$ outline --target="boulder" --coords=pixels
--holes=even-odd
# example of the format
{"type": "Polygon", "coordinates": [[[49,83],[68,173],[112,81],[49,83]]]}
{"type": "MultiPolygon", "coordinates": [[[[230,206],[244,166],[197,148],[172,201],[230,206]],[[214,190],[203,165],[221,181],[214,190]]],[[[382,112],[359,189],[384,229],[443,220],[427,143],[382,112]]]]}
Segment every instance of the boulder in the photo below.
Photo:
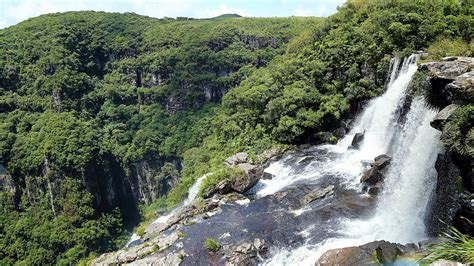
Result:
{"type": "Polygon", "coordinates": [[[383,171],[390,163],[391,159],[392,158],[385,154],[383,154],[374,158],[374,162],[372,163],[371,164],[371,168],[364,173],[360,179],[360,183],[361,182],[371,185],[375,185],[378,183],[383,182],[384,176],[384,171],[383,171]]]}
{"type": "Polygon", "coordinates": [[[428,74],[429,76],[441,79],[449,80],[453,80],[457,77],[467,72],[474,67],[474,58],[468,57],[448,57],[450,58],[445,58],[441,61],[437,62],[430,62],[419,65],[419,70],[428,74]]]}
{"type": "Polygon", "coordinates": [[[257,239],[252,242],[245,242],[236,247],[228,261],[231,262],[225,265],[256,265],[259,261],[258,257],[259,253],[265,253],[268,249],[263,239],[257,239]]]}
{"type": "Polygon", "coordinates": [[[374,166],[364,173],[360,179],[360,182],[365,183],[370,185],[374,185],[379,182],[382,182],[384,178],[383,177],[379,170],[376,166],[374,166]]]}
{"type": "Polygon", "coordinates": [[[346,132],[346,129],[344,127],[340,127],[333,131],[333,135],[337,137],[339,139],[345,136],[346,132]]]}
{"type": "Polygon", "coordinates": [[[446,123],[452,119],[452,115],[459,107],[458,105],[454,104],[450,104],[444,108],[439,112],[438,113],[430,123],[431,126],[436,129],[442,131],[443,127],[446,123]]]}
{"type": "Polygon", "coordinates": [[[263,168],[257,165],[255,165],[247,163],[242,163],[237,165],[237,167],[243,171],[244,171],[245,175],[235,179],[231,184],[231,188],[235,191],[240,193],[244,193],[255,185],[263,174],[263,168]]]}
{"type": "Polygon", "coordinates": [[[324,198],[327,195],[331,195],[333,192],[335,187],[332,185],[330,185],[322,189],[319,188],[312,191],[305,195],[301,201],[301,204],[307,204],[312,202],[318,199],[324,198]]]}
{"type": "Polygon", "coordinates": [[[374,158],[374,163],[371,165],[377,167],[379,170],[384,168],[390,164],[391,158],[391,157],[385,154],[383,154],[374,158]]]}
{"type": "Polygon", "coordinates": [[[341,266],[348,265],[371,265],[390,264],[396,261],[399,255],[403,255],[405,250],[410,250],[410,248],[402,245],[385,241],[377,241],[356,247],[349,247],[330,250],[324,253],[317,261],[314,265],[337,265],[341,266]]]}
{"type": "Polygon", "coordinates": [[[456,77],[454,81],[450,83],[446,86],[447,95],[449,102],[459,103],[474,102],[474,70],[463,74],[456,77]]]}
{"type": "Polygon", "coordinates": [[[357,149],[361,146],[360,145],[364,138],[364,133],[356,133],[354,136],[350,146],[349,145],[349,149],[357,149]]]}
{"type": "Polygon", "coordinates": [[[262,176],[261,179],[266,180],[270,180],[275,176],[272,174],[264,171],[262,176]]]}
{"type": "Polygon", "coordinates": [[[225,160],[225,164],[228,166],[233,166],[242,163],[246,163],[248,159],[248,154],[244,152],[239,152],[234,155],[229,157],[225,160]]]}

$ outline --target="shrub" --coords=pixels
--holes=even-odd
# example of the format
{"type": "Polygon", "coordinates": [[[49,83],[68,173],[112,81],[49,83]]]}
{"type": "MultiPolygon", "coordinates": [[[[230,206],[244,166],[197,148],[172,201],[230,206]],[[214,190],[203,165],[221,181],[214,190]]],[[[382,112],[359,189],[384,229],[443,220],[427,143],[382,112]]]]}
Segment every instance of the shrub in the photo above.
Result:
{"type": "Polygon", "coordinates": [[[442,259],[455,261],[470,265],[474,264],[474,239],[468,236],[461,233],[455,228],[451,228],[448,232],[443,235],[447,238],[440,243],[436,244],[429,249],[429,254],[424,259],[429,263],[442,259]]]}
{"type": "Polygon", "coordinates": [[[214,239],[210,238],[206,238],[206,240],[204,242],[204,246],[208,251],[217,252],[221,247],[221,245],[214,239]]]}
{"type": "Polygon", "coordinates": [[[438,60],[444,57],[449,56],[473,56],[472,44],[470,45],[465,41],[459,38],[451,39],[453,38],[442,38],[431,44],[427,50],[431,59],[438,60]]]}

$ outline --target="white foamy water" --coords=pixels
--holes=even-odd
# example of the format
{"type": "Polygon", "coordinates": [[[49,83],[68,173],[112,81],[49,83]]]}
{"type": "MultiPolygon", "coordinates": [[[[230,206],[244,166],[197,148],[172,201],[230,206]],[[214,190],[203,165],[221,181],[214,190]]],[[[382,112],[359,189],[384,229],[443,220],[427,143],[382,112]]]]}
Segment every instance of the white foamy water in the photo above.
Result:
{"type": "MultiPolygon", "coordinates": [[[[439,132],[429,126],[436,113],[428,107],[422,97],[416,97],[413,101],[402,125],[399,124],[400,108],[403,103],[408,86],[417,68],[416,63],[417,55],[412,55],[399,66],[400,61],[396,59],[392,61],[386,93],[371,101],[357,119],[352,130],[336,145],[325,145],[324,148],[339,155],[335,159],[322,165],[311,165],[300,175],[293,173],[290,167],[280,161],[272,164],[268,170],[277,177],[267,181],[256,194],[262,196],[274,193],[302,179],[320,178],[322,173],[337,173],[343,183],[355,186],[359,185],[359,178],[364,169],[363,161],[371,161],[380,154],[387,154],[393,158],[385,180],[384,188],[372,216],[361,220],[340,220],[339,237],[328,239],[316,244],[306,244],[294,249],[273,250],[273,257],[263,264],[270,265],[314,265],[315,261],[328,249],[359,245],[376,240],[384,240],[401,243],[416,242],[426,237],[424,219],[430,195],[434,188],[436,174],[434,166],[438,149],[439,132]],[[347,150],[355,134],[364,132],[364,138],[358,150],[347,150]]],[[[307,228],[304,235],[309,237],[311,228],[307,228]]]]}
{"type": "MultiPolygon", "coordinates": [[[[196,182],[190,187],[188,192],[188,196],[181,206],[179,206],[174,209],[167,214],[161,216],[156,219],[153,223],[160,223],[164,224],[168,222],[168,221],[174,214],[178,209],[188,205],[196,198],[199,191],[201,185],[205,178],[211,174],[212,173],[207,173],[196,180],[196,182]]],[[[139,237],[135,232],[131,237],[129,241],[127,243],[125,247],[129,247],[131,243],[135,241],[140,239],[140,235],[139,237]]]]}

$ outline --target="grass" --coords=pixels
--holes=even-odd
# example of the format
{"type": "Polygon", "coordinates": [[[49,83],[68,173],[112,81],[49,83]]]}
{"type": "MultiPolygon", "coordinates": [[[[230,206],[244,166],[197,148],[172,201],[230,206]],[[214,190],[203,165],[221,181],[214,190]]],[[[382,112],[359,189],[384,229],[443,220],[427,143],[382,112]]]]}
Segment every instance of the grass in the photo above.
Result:
{"type": "Polygon", "coordinates": [[[204,246],[208,251],[217,252],[221,247],[221,245],[214,239],[210,238],[206,238],[206,240],[204,242],[204,246]]]}
{"type": "Polygon", "coordinates": [[[441,242],[436,244],[429,248],[429,254],[425,258],[426,262],[431,263],[441,259],[455,261],[470,265],[474,264],[474,239],[468,236],[463,234],[453,227],[447,232],[443,235],[447,238],[441,242]]]}

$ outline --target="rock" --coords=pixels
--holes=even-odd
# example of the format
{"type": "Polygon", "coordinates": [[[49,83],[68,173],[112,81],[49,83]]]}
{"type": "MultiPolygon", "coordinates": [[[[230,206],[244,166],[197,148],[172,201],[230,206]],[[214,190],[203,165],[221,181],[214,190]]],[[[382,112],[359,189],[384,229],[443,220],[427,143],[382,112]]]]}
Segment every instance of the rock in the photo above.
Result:
{"type": "Polygon", "coordinates": [[[374,185],[379,182],[383,181],[383,177],[378,168],[374,166],[364,173],[360,179],[360,182],[365,183],[372,185],[374,185]]]}
{"type": "Polygon", "coordinates": [[[391,157],[385,154],[383,154],[374,158],[374,163],[371,165],[377,167],[379,170],[384,168],[390,164],[391,158],[391,157]]]}
{"type": "Polygon", "coordinates": [[[302,204],[307,204],[313,202],[313,201],[318,199],[323,198],[327,195],[331,195],[333,192],[335,187],[332,185],[330,185],[322,189],[318,188],[305,195],[301,201],[302,204]]]}
{"type": "Polygon", "coordinates": [[[421,64],[418,69],[423,73],[429,76],[429,80],[431,84],[431,87],[428,94],[435,95],[428,98],[431,98],[430,103],[434,104],[441,108],[442,108],[451,103],[464,104],[474,101],[474,71],[472,70],[474,67],[474,58],[470,57],[450,57],[438,62],[432,62],[421,64]]]}
{"type": "Polygon", "coordinates": [[[456,77],[454,81],[446,86],[446,90],[448,93],[447,97],[451,102],[460,103],[464,103],[468,102],[472,103],[474,100],[474,71],[471,71],[456,77]]]}
{"type": "Polygon", "coordinates": [[[346,132],[346,131],[345,127],[340,127],[333,131],[333,135],[337,137],[339,139],[345,136],[346,132]]]}
{"type": "Polygon", "coordinates": [[[242,163],[246,163],[248,159],[248,154],[244,152],[239,152],[232,156],[227,158],[225,161],[225,164],[228,166],[233,166],[242,163]]]}
{"type": "Polygon", "coordinates": [[[364,136],[364,133],[356,133],[354,136],[350,146],[349,145],[349,149],[358,149],[360,145],[363,140],[364,136]]]}
{"type": "Polygon", "coordinates": [[[258,254],[266,252],[269,249],[266,245],[264,240],[256,238],[253,242],[246,242],[241,244],[235,248],[231,256],[228,261],[231,263],[226,263],[226,265],[256,265],[258,261],[258,254]]]}
{"type": "Polygon", "coordinates": [[[432,77],[435,77],[440,79],[453,80],[457,77],[467,72],[474,67],[474,58],[468,57],[450,57],[443,61],[437,62],[430,62],[419,65],[419,70],[424,72],[428,74],[432,77]]]}
{"type": "MultiPolygon", "coordinates": [[[[392,158],[385,154],[383,154],[374,158],[374,162],[372,163],[372,167],[364,173],[360,179],[360,183],[361,182],[371,185],[375,185],[378,183],[382,182],[384,179],[383,171],[390,163],[391,159],[392,158]]],[[[380,185],[379,188],[381,187],[380,185]]]]}
{"type": "Polygon", "coordinates": [[[367,189],[368,194],[374,196],[378,195],[381,191],[383,186],[383,182],[378,182],[373,186],[368,187],[368,191],[367,189]]]}
{"type": "Polygon", "coordinates": [[[257,156],[257,161],[260,163],[266,163],[269,161],[278,159],[283,155],[286,150],[286,149],[279,147],[273,147],[271,148],[266,150],[261,154],[257,156]]]}
{"type": "Polygon", "coordinates": [[[471,195],[460,201],[460,209],[456,213],[454,217],[452,222],[454,227],[458,229],[461,233],[466,234],[474,238],[474,208],[473,199],[474,195],[471,195]]]}
{"type": "Polygon", "coordinates": [[[439,130],[442,131],[444,124],[452,119],[452,115],[453,113],[459,106],[455,104],[450,104],[441,110],[430,123],[430,125],[434,128],[439,130]]]}
{"type": "Polygon", "coordinates": [[[240,193],[244,193],[255,185],[263,174],[263,170],[262,167],[255,165],[247,163],[242,163],[237,165],[237,167],[245,172],[245,176],[238,178],[235,179],[231,184],[231,188],[235,191],[240,193]]]}
{"type": "Polygon", "coordinates": [[[403,255],[402,249],[403,245],[392,243],[385,241],[377,241],[356,247],[350,247],[330,250],[324,253],[317,261],[314,265],[337,265],[341,266],[348,265],[372,265],[389,264],[395,262],[398,256],[403,255]]]}
{"type": "Polygon", "coordinates": [[[450,154],[438,154],[438,156],[435,164],[435,168],[438,174],[437,177],[437,183],[433,197],[430,203],[431,207],[431,210],[427,217],[427,231],[432,236],[437,236],[444,231],[446,231],[451,224],[454,216],[458,211],[460,207],[458,200],[458,193],[456,187],[456,180],[459,175],[459,170],[453,163],[450,154]]]}
{"type": "Polygon", "coordinates": [[[275,176],[272,174],[267,172],[263,172],[263,174],[261,178],[261,179],[266,180],[270,180],[275,176]]]}

